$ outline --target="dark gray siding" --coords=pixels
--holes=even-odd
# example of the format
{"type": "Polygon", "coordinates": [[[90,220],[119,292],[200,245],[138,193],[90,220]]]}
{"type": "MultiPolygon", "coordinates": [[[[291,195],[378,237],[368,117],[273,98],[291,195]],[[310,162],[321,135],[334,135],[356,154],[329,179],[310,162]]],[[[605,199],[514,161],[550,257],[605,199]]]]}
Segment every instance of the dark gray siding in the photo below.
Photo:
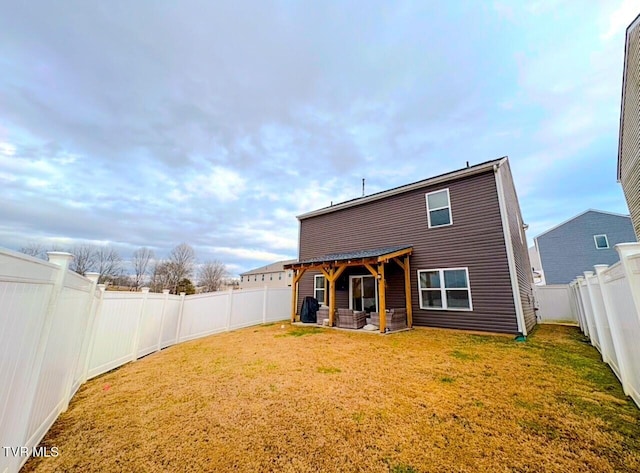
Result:
{"type": "Polygon", "coordinates": [[[619,163],[619,179],[622,185],[637,237],[640,238],[640,116],[640,23],[637,19],[634,26],[627,31],[627,39],[625,51],[625,64],[623,88],[623,99],[620,124],[619,163]]]}
{"type": "Polygon", "coordinates": [[[595,211],[589,211],[536,238],[546,284],[565,284],[570,282],[585,271],[593,271],[593,266],[597,264],[615,264],[620,258],[613,246],[618,243],[636,241],[631,219],[627,217],[608,214],[595,211]],[[609,242],[609,249],[596,249],[593,236],[598,234],[606,234],[609,242]]]}
{"type": "Polygon", "coordinates": [[[536,324],[536,317],[534,309],[533,282],[530,262],[525,231],[522,227],[524,222],[522,217],[512,176],[508,161],[501,166],[500,171],[502,178],[504,195],[514,259],[517,275],[518,285],[521,302],[527,333],[531,331],[536,324]]]}
{"type": "MultiPolygon", "coordinates": [[[[383,199],[325,214],[306,218],[301,221],[300,238],[300,260],[308,259],[331,253],[361,250],[397,245],[412,245],[414,250],[411,260],[411,282],[414,325],[517,333],[517,324],[494,173],[490,171],[436,186],[427,186],[383,199]],[[417,269],[469,267],[473,312],[420,310],[417,286],[417,269]],[[449,187],[454,225],[429,229],[427,225],[425,193],[449,187]]],[[[385,266],[390,275],[388,308],[401,307],[405,304],[401,274],[394,262],[385,266]]],[[[311,273],[303,276],[300,287],[300,301],[306,295],[312,295],[313,278],[311,273]]],[[[336,298],[339,307],[348,307],[348,286],[345,291],[338,291],[336,298]]]]}

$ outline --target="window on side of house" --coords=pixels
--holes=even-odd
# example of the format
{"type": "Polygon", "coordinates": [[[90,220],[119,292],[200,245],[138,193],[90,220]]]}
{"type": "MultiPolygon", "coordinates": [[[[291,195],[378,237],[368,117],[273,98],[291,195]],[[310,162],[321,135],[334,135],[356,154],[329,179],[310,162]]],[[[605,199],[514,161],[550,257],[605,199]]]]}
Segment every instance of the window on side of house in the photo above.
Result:
{"type": "Polygon", "coordinates": [[[326,278],[322,275],[314,275],[314,298],[321,304],[325,303],[326,287],[326,278]]]}
{"type": "Polygon", "coordinates": [[[264,281],[264,279],[265,275],[263,273],[261,276],[261,280],[264,281]]]}
{"type": "Polygon", "coordinates": [[[281,280],[282,280],[282,274],[280,271],[278,274],[278,279],[281,280]]]}
{"type": "Polygon", "coordinates": [[[608,239],[606,234],[602,234],[598,235],[594,235],[594,239],[596,248],[599,249],[605,249],[609,248],[609,244],[608,239]]]}
{"type": "Polygon", "coordinates": [[[428,227],[431,228],[452,225],[452,219],[449,188],[425,194],[427,211],[428,227]]]}
{"type": "Polygon", "coordinates": [[[420,309],[437,310],[447,310],[468,311],[472,310],[472,304],[470,286],[468,272],[468,268],[463,268],[440,269],[424,270],[418,270],[418,288],[420,304],[420,309]]]}

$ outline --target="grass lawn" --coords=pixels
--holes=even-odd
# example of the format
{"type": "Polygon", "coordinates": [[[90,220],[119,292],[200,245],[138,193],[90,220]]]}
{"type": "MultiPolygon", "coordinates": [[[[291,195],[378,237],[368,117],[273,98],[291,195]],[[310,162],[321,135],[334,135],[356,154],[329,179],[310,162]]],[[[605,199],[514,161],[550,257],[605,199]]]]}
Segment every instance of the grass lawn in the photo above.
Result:
{"type": "Polygon", "coordinates": [[[190,471],[381,472],[635,472],[640,471],[640,410],[624,395],[616,378],[575,327],[541,325],[526,342],[515,342],[512,337],[477,335],[437,329],[418,329],[386,336],[276,324],[217,335],[172,347],[85,383],[40,445],[59,448],[59,457],[29,460],[23,471],[89,471],[174,472],[190,471]]]}

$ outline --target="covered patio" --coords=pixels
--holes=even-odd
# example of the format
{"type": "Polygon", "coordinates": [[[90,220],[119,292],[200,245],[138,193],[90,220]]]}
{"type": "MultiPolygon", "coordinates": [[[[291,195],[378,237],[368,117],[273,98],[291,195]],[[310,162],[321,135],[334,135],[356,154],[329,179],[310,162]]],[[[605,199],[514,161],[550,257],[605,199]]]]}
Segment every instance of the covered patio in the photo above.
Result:
{"type": "Polygon", "coordinates": [[[285,269],[293,269],[291,317],[292,323],[296,320],[299,290],[299,283],[303,275],[310,270],[318,271],[325,277],[328,284],[329,326],[335,326],[336,306],[336,281],[348,268],[363,267],[374,277],[377,283],[377,289],[379,320],[379,329],[381,333],[385,332],[387,327],[386,312],[386,293],[387,281],[385,277],[385,266],[392,262],[400,267],[404,276],[405,307],[408,327],[412,327],[412,313],[410,271],[410,256],[413,250],[412,246],[395,246],[353,252],[328,254],[321,257],[304,260],[285,265],[285,269]]]}

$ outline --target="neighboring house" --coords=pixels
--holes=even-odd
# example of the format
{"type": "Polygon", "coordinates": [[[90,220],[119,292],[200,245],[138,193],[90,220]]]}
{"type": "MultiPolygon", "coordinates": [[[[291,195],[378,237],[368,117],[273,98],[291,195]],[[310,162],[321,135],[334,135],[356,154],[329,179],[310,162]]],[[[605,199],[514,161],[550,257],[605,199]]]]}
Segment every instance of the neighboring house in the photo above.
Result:
{"type": "Polygon", "coordinates": [[[536,323],[533,307],[532,281],[523,223],[507,157],[501,158],[403,186],[345,202],[298,216],[300,223],[299,261],[285,266],[295,270],[292,309],[292,320],[300,309],[304,296],[312,296],[329,305],[329,323],[333,326],[336,308],[361,310],[380,313],[380,332],[386,329],[385,308],[406,309],[407,325],[527,334],[536,323]]]}
{"type": "Polygon", "coordinates": [[[535,248],[539,256],[544,284],[568,284],[578,276],[583,275],[583,271],[593,271],[593,266],[597,264],[605,264],[610,265],[618,261],[619,257],[613,246],[619,243],[636,241],[630,216],[590,209],[550,229],[534,238],[535,248]]]}
{"type": "Polygon", "coordinates": [[[617,175],[618,182],[622,185],[635,231],[636,238],[640,239],[640,81],[640,14],[628,27],[626,33],[625,53],[623,79],[621,107],[617,175]]]}
{"type": "Polygon", "coordinates": [[[528,249],[534,285],[540,285],[544,284],[544,278],[540,261],[539,255],[535,246],[535,245],[528,249]]]}
{"type": "Polygon", "coordinates": [[[295,260],[283,260],[245,272],[240,275],[240,289],[271,287],[291,287],[293,274],[292,270],[284,270],[284,264],[295,262],[295,260]]]}

